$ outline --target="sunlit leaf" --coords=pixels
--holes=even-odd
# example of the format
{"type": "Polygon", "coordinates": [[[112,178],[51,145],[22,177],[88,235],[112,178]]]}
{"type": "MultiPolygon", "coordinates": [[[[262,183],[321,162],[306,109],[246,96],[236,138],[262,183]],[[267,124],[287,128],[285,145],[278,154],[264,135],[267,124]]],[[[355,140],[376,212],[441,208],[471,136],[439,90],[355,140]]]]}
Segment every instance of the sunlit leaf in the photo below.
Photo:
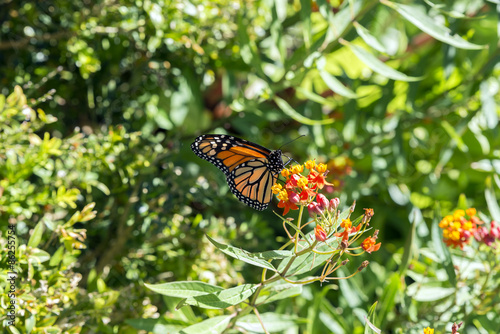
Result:
{"type": "MultiPolygon", "coordinates": [[[[297,325],[297,317],[293,315],[280,314],[270,312],[266,313],[260,314],[260,317],[268,333],[275,333],[282,332],[288,329],[290,329],[297,325]]],[[[263,328],[262,325],[256,315],[251,314],[243,317],[237,321],[236,325],[247,331],[254,333],[266,333],[263,328]]]]}
{"type": "Polygon", "coordinates": [[[298,122],[306,125],[325,124],[330,124],[334,122],[334,119],[314,120],[308,118],[304,116],[299,113],[294,109],[283,99],[277,96],[276,95],[273,99],[280,109],[287,115],[298,122]]]}
{"type": "Polygon", "coordinates": [[[359,36],[364,40],[367,45],[378,51],[383,53],[387,53],[386,49],[377,38],[370,33],[367,29],[357,22],[355,21],[353,24],[359,36]]]}
{"type": "Polygon", "coordinates": [[[395,80],[406,81],[410,82],[413,81],[418,81],[422,79],[421,77],[415,77],[409,76],[392,68],[381,61],[373,55],[363,48],[352,43],[344,42],[345,45],[366,65],[375,72],[388,78],[395,80]]]}
{"type": "Polygon", "coordinates": [[[182,305],[186,304],[203,308],[212,309],[222,309],[239,304],[248,298],[254,293],[257,288],[257,285],[249,284],[245,284],[231,288],[212,293],[194,296],[187,298],[179,303],[178,308],[182,307],[182,305]]]}
{"type": "Polygon", "coordinates": [[[487,46],[483,46],[471,43],[465,40],[457,34],[452,34],[450,29],[438,23],[433,19],[421,11],[421,10],[418,6],[400,4],[384,0],[379,1],[395,10],[407,20],[424,32],[441,41],[448,44],[461,49],[468,49],[472,50],[485,48],[487,46]]]}
{"type": "Polygon", "coordinates": [[[215,334],[222,333],[226,328],[230,321],[232,317],[230,316],[217,316],[210,318],[199,323],[182,329],[179,333],[184,334],[215,334]]]}
{"type": "Polygon", "coordinates": [[[146,287],[156,292],[167,296],[185,298],[202,295],[210,293],[225,290],[221,287],[209,284],[204,282],[194,281],[180,281],[178,282],[172,282],[160,284],[149,284],[145,283],[146,287]]]}
{"type": "Polygon", "coordinates": [[[28,242],[28,247],[36,248],[40,243],[42,238],[45,226],[45,225],[43,221],[39,221],[35,227],[31,236],[28,242]]]}
{"type": "Polygon", "coordinates": [[[273,265],[269,262],[263,259],[259,258],[259,255],[256,256],[249,252],[232,246],[223,244],[218,242],[211,238],[207,234],[206,238],[207,237],[211,243],[224,253],[232,257],[255,266],[265,268],[273,271],[277,271],[276,270],[273,265]]]}

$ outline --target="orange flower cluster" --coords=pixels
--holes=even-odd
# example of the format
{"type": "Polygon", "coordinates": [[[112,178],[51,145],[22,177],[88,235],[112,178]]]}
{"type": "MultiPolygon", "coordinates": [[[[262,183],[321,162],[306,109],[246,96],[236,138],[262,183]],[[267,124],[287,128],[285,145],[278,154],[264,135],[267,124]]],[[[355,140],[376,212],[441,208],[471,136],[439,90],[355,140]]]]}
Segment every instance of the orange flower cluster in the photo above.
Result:
{"type": "Polygon", "coordinates": [[[443,231],[443,239],[446,245],[450,247],[459,247],[461,249],[473,239],[471,239],[477,231],[478,225],[484,223],[476,216],[476,209],[472,208],[465,210],[456,210],[452,215],[448,215],[443,218],[439,224],[439,226],[443,231]]]}
{"type": "MultiPolygon", "coordinates": [[[[279,200],[278,207],[284,208],[283,216],[291,210],[297,210],[299,206],[306,207],[310,216],[316,224],[314,230],[316,242],[326,242],[329,237],[336,237],[342,239],[340,240],[345,250],[351,244],[359,238],[360,230],[367,226],[373,214],[373,209],[366,209],[361,223],[355,226],[353,224],[349,217],[342,219],[341,224],[334,225],[339,213],[337,209],[340,203],[339,198],[329,199],[318,190],[333,186],[325,178],[328,172],[327,165],[322,163],[316,164],[315,160],[309,160],[303,165],[293,165],[292,167],[283,169],[281,173],[285,180],[284,188],[281,184],[276,183],[272,188],[273,193],[276,194],[279,200]],[[306,168],[309,172],[305,175],[302,174],[306,168]],[[341,232],[337,232],[338,227],[341,232]]],[[[381,243],[376,243],[378,231],[375,231],[374,235],[365,239],[362,243],[360,248],[369,253],[376,251],[380,249],[381,243]]],[[[351,208],[351,212],[354,211],[354,204],[351,208]]]]}
{"type": "Polygon", "coordinates": [[[326,182],[327,166],[322,163],[318,164],[313,160],[309,160],[303,165],[294,165],[289,168],[283,169],[281,173],[284,178],[285,176],[285,184],[284,189],[281,184],[276,183],[272,188],[273,193],[276,194],[279,200],[278,207],[284,208],[284,216],[291,210],[297,210],[298,208],[297,204],[309,204],[315,199],[318,190],[323,188],[326,185],[330,185],[330,183],[326,182]],[[309,171],[307,175],[302,175],[304,168],[309,171]]]}

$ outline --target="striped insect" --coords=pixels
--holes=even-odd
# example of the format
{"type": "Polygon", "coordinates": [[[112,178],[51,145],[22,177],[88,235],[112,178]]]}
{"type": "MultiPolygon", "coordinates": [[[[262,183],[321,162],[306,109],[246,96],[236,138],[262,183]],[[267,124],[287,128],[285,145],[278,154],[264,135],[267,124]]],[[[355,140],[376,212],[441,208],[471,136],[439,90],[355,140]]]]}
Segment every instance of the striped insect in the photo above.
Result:
{"type": "Polygon", "coordinates": [[[232,136],[216,134],[207,134],[197,137],[190,147],[197,156],[210,162],[220,169],[226,176],[227,182],[231,191],[240,201],[257,210],[265,210],[272,198],[272,193],[271,188],[277,180],[279,174],[284,167],[282,159],[282,153],[280,149],[272,151],[266,148],[252,142],[232,136]]]}

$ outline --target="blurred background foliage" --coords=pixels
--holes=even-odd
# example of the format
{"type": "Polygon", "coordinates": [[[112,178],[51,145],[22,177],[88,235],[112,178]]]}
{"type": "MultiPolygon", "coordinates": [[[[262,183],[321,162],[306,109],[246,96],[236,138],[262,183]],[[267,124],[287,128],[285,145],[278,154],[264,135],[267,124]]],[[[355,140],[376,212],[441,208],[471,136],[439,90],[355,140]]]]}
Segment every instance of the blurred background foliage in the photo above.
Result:
{"type": "MultiPolygon", "coordinates": [[[[449,330],[451,322],[466,319],[465,333],[494,333],[500,326],[493,309],[477,315],[461,300],[449,308],[447,317],[432,317],[439,302],[414,299],[407,289],[419,277],[431,277],[442,289],[450,278],[439,274],[431,254],[435,249],[430,232],[434,222],[455,208],[463,192],[468,204],[500,221],[498,203],[500,180],[499,90],[498,5],[496,1],[407,1],[403,3],[369,0],[338,0],[180,1],[145,0],[5,1],[0,2],[0,209],[3,279],[6,275],[5,239],[8,223],[17,224],[19,309],[16,329],[9,328],[10,333],[72,332],[77,333],[134,333],[167,324],[185,326],[220,312],[185,309],[174,311],[176,302],[147,291],[142,284],[191,279],[229,287],[247,281],[257,282],[260,274],[223,256],[203,237],[205,233],[256,252],[279,247],[285,236],[271,209],[261,213],[247,208],[232,196],[220,171],[195,157],[188,145],[201,133],[230,133],[274,149],[301,135],[307,136],[284,147],[285,153],[300,162],[313,158],[328,164],[335,187],[329,190],[346,204],[355,199],[360,207],[374,207],[373,227],[381,230],[382,250],[372,255],[370,268],[350,281],[306,287],[301,296],[275,304],[274,312],[298,315],[302,320],[286,327],[290,333],[357,333],[363,330],[365,314],[372,303],[379,300],[379,326],[388,333],[417,333],[427,326],[435,327],[438,334],[449,330]],[[429,249],[424,257],[418,250],[429,249]]],[[[9,301],[2,286],[2,306],[9,301]]]]}

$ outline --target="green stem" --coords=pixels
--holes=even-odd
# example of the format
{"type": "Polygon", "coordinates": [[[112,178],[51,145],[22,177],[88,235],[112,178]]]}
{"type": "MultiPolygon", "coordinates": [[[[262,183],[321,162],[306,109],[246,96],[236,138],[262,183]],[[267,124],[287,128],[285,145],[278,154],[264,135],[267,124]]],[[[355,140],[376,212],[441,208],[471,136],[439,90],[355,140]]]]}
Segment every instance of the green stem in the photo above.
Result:
{"type": "Polygon", "coordinates": [[[297,253],[298,243],[299,237],[299,233],[301,226],[302,215],[303,213],[304,207],[302,204],[300,207],[297,226],[297,231],[295,235],[295,241],[294,252],[297,253]]]}

